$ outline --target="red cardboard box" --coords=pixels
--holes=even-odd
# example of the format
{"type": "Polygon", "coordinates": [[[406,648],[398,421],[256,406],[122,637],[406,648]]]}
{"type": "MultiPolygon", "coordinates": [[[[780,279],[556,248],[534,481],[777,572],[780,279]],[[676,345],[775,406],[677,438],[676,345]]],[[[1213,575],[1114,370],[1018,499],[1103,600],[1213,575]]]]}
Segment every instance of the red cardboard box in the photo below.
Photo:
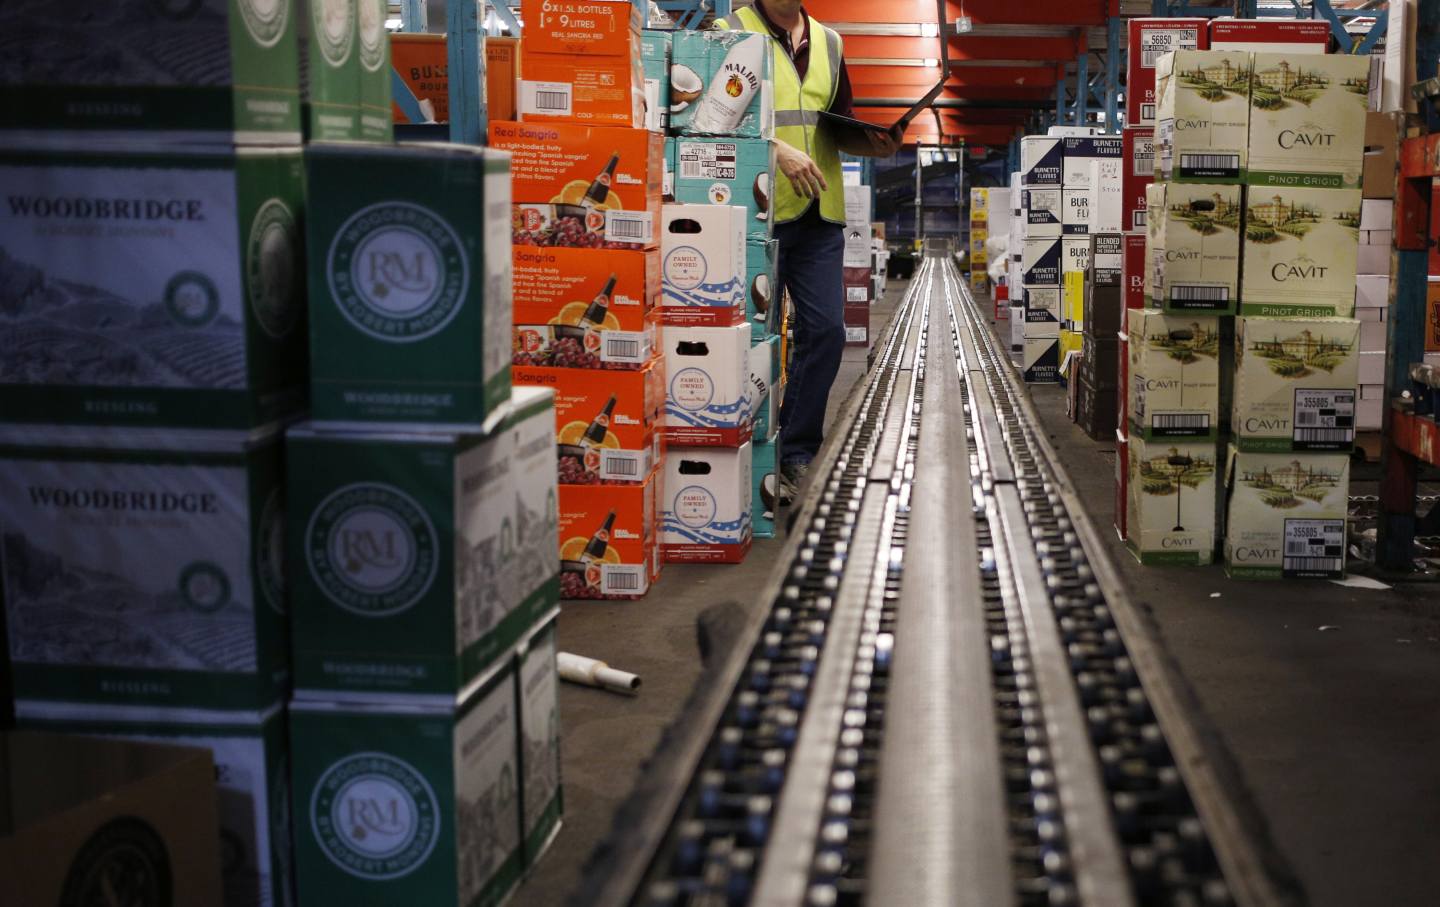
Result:
{"type": "Polygon", "coordinates": [[[512,202],[519,204],[537,203],[581,205],[603,188],[605,197],[589,199],[593,208],[629,210],[658,209],[663,186],[665,146],[662,134],[643,129],[552,123],[491,121],[488,132],[490,146],[511,152],[512,202]]]}
{"type": "Polygon", "coordinates": [[[558,455],[558,474],[560,484],[610,485],[642,482],[662,460],[664,451],[660,421],[665,392],[663,362],[657,361],[638,371],[597,372],[585,369],[521,366],[512,368],[513,384],[554,388],[558,455]]]}
{"type": "Polygon", "coordinates": [[[1154,127],[1126,127],[1123,131],[1122,184],[1122,229],[1128,231],[1145,231],[1147,213],[1146,189],[1154,180],[1155,145],[1154,144],[1154,127]]]}
{"type": "Polygon", "coordinates": [[[643,64],[638,52],[633,58],[576,56],[538,53],[525,46],[521,58],[518,106],[522,120],[526,122],[553,122],[643,128],[645,124],[645,102],[643,64]]]}
{"type": "Polygon", "coordinates": [[[658,355],[660,274],[658,250],[639,251],[553,247],[513,246],[512,251],[513,280],[514,364],[609,369],[638,369],[658,355]]]}
{"type": "Polygon", "coordinates": [[[1126,95],[1126,126],[1154,126],[1157,100],[1155,93],[1155,67],[1159,57],[1166,52],[1179,49],[1207,49],[1209,45],[1208,20],[1203,18],[1137,18],[1129,20],[1126,95]]]}
{"type": "Polygon", "coordinates": [[[1144,277],[1147,264],[1145,253],[1146,235],[1142,232],[1126,232],[1124,236],[1122,267],[1123,297],[1125,309],[1143,308],[1145,303],[1144,298],[1144,277]]]}
{"type": "Polygon", "coordinates": [[[1279,52],[1324,54],[1328,46],[1330,27],[1329,22],[1321,19],[1306,20],[1296,19],[1246,19],[1218,18],[1210,21],[1209,49],[1260,52],[1279,52]]]}
{"type": "Polygon", "coordinates": [[[559,554],[561,563],[561,597],[565,599],[637,599],[643,597],[660,571],[657,521],[659,488],[663,481],[663,469],[650,474],[643,483],[617,487],[560,485],[558,495],[559,554]]]}
{"type": "Polygon", "coordinates": [[[873,288],[872,269],[865,267],[848,267],[843,269],[842,282],[845,294],[845,306],[868,305],[871,301],[871,293],[873,288]]]}
{"type": "Polygon", "coordinates": [[[645,4],[626,0],[522,0],[521,13],[524,24],[523,41],[526,52],[568,55],[627,57],[639,55],[641,46],[641,31],[645,25],[645,4]]]}
{"type": "Polygon", "coordinates": [[[870,339],[869,334],[870,308],[868,304],[860,305],[845,304],[843,312],[843,317],[846,333],[846,346],[868,346],[870,339]]]}

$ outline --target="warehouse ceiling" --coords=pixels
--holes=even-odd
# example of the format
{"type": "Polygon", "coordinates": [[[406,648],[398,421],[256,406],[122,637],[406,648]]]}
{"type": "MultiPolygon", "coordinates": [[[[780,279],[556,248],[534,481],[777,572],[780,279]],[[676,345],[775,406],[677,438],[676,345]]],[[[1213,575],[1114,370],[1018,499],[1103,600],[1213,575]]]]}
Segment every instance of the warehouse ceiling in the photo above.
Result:
{"type": "MultiPolygon", "coordinates": [[[[910,125],[906,140],[928,142],[945,141],[963,141],[968,145],[1004,146],[1035,109],[1054,106],[1056,82],[1083,52],[1102,48],[1106,17],[1119,14],[1117,0],[944,0],[950,70],[938,105],[940,122],[933,116],[920,117],[910,125]],[[954,34],[954,23],[965,15],[973,26],[967,34],[954,34]]],[[[923,94],[941,75],[938,0],[806,0],[806,10],[842,34],[859,117],[877,122],[892,122],[909,102],[923,94]]]]}

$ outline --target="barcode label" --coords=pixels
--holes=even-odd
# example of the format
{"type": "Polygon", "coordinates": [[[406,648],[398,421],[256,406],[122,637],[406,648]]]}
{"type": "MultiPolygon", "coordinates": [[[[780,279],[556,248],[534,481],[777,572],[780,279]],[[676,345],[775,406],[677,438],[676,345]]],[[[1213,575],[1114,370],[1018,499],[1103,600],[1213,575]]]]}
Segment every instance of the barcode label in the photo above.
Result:
{"type": "Polygon", "coordinates": [[[860,286],[851,286],[846,288],[846,301],[854,303],[864,303],[869,301],[868,292],[868,287],[860,286]]]}
{"type": "Polygon", "coordinates": [[[737,174],[738,144],[731,142],[682,142],[677,145],[677,159],[679,160],[681,177],[689,179],[734,180],[737,174]]]}
{"type": "Polygon", "coordinates": [[[651,351],[651,343],[648,336],[643,332],[607,331],[603,333],[604,343],[601,352],[601,361],[608,363],[643,363],[649,359],[651,351]]]}
{"type": "Polygon", "coordinates": [[[1233,178],[1239,176],[1240,158],[1239,153],[1206,153],[1182,152],[1180,155],[1179,168],[1182,175],[1194,177],[1214,177],[1233,178]]]}
{"type": "Polygon", "coordinates": [[[1155,102],[1143,103],[1140,106],[1142,121],[1154,121],[1156,114],[1156,106],[1155,102]]]}
{"type": "Polygon", "coordinates": [[[1176,308],[1200,310],[1221,309],[1227,308],[1230,297],[1229,287],[1223,286],[1172,285],[1170,289],[1170,303],[1176,308]]]}
{"type": "Polygon", "coordinates": [[[605,231],[607,240],[627,242],[649,243],[653,235],[653,220],[647,211],[628,211],[606,210],[605,215],[605,231]]]}
{"type": "Polygon", "coordinates": [[[521,112],[564,115],[568,116],[572,114],[572,105],[573,89],[571,83],[523,81],[521,85],[521,112]]]}
{"type": "Polygon", "coordinates": [[[1345,519],[1286,519],[1284,523],[1282,575],[1287,578],[1332,578],[1343,574],[1345,551],[1345,519]]]}
{"type": "Polygon", "coordinates": [[[1179,413],[1154,413],[1150,418],[1151,434],[1158,437],[1181,437],[1207,435],[1210,430],[1210,417],[1208,413],[1188,412],[1179,413]]]}
{"type": "Polygon", "coordinates": [[[1298,450],[1346,449],[1354,443],[1356,396],[1354,389],[1323,389],[1305,388],[1294,392],[1294,412],[1292,446],[1298,450]]]}
{"type": "Polygon", "coordinates": [[[1133,156],[1133,176],[1149,176],[1154,174],[1154,160],[1153,143],[1150,143],[1148,148],[1143,152],[1137,151],[1133,156]]]}
{"type": "Polygon", "coordinates": [[[1160,29],[1146,29],[1140,30],[1140,46],[1143,68],[1153,69],[1162,55],[1168,52],[1181,49],[1194,49],[1198,47],[1198,28],[1160,29]]]}
{"type": "Polygon", "coordinates": [[[1132,212],[1132,225],[1134,230],[1145,230],[1147,223],[1147,213],[1146,209],[1142,208],[1132,212]]]}
{"type": "Polygon", "coordinates": [[[646,585],[645,569],[643,565],[607,564],[601,566],[601,594],[638,594],[645,591],[646,585]]]}
{"type": "Polygon", "coordinates": [[[601,480],[639,480],[648,473],[646,452],[642,451],[603,449],[601,453],[601,459],[598,472],[601,480]]]}
{"type": "Polygon", "coordinates": [[[861,326],[852,326],[846,325],[846,343],[862,343],[868,341],[868,331],[867,327],[861,326]]]}

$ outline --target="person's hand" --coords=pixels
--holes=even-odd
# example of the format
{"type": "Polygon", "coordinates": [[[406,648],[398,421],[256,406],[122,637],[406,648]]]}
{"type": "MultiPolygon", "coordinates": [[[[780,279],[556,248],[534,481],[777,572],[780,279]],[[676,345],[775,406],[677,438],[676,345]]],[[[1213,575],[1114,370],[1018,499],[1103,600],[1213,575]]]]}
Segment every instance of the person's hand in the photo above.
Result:
{"type": "Polygon", "coordinates": [[[901,138],[896,134],[897,130],[893,129],[884,133],[867,130],[865,134],[868,138],[875,157],[888,157],[894,154],[901,144],[901,138]]]}
{"type": "Polygon", "coordinates": [[[807,198],[818,198],[828,185],[820,169],[810,156],[783,141],[776,141],[777,165],[782,174],[789,179],[798,195],[807,198]]]}

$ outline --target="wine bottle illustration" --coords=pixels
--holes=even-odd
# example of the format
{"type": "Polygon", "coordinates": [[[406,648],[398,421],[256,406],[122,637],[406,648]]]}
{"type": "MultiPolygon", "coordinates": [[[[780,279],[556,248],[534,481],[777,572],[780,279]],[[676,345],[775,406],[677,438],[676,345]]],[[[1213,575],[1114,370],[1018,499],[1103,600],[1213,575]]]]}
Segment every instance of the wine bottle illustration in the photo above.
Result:
{"type": "Polygon", "coordinates": [[[587,190],[582,203],[587,207],[594,207],[608,204],[608,198],[610,189],[619,158],[619,152],[612,154],[605,168],[595,179],[587,190]]]}
{"type": "Polygon", "coordinates": [[[597,330],[603,326],[610,306],[617,281],[617,276],[613,272],[609,277],[603,289],[591,300],[582,317],[581,324],[588,329],[597,330]]]}
{"type": "Polygon", "coordinates": [[[616,516],[616,512],[611,510],[601,526],[592,536],[581,555],[580,560],[584,567],[587,585],[598,587],[601,583],[602,575],[601,567],[608,552],[608,545],[616,516]]]}
{"type": "Polygon", "coordinates": [[[581,439],[582,445],[588,448],[595,449],[603,446],[606,439],[611,418],[617,399],[615,395],[611,395],[601,412],[597,414],[587,428],[581,439]]]}
{"type": "Polygon", "coordinates": [[[720,67],[713,77],[702,98],[690,126],[690,131],[703,134],[726,134],[734,132],[740,125],[755,94],[760,89],[763,55],[766,51],[766,41],[747,35],[734,41],[720,67]]]}

